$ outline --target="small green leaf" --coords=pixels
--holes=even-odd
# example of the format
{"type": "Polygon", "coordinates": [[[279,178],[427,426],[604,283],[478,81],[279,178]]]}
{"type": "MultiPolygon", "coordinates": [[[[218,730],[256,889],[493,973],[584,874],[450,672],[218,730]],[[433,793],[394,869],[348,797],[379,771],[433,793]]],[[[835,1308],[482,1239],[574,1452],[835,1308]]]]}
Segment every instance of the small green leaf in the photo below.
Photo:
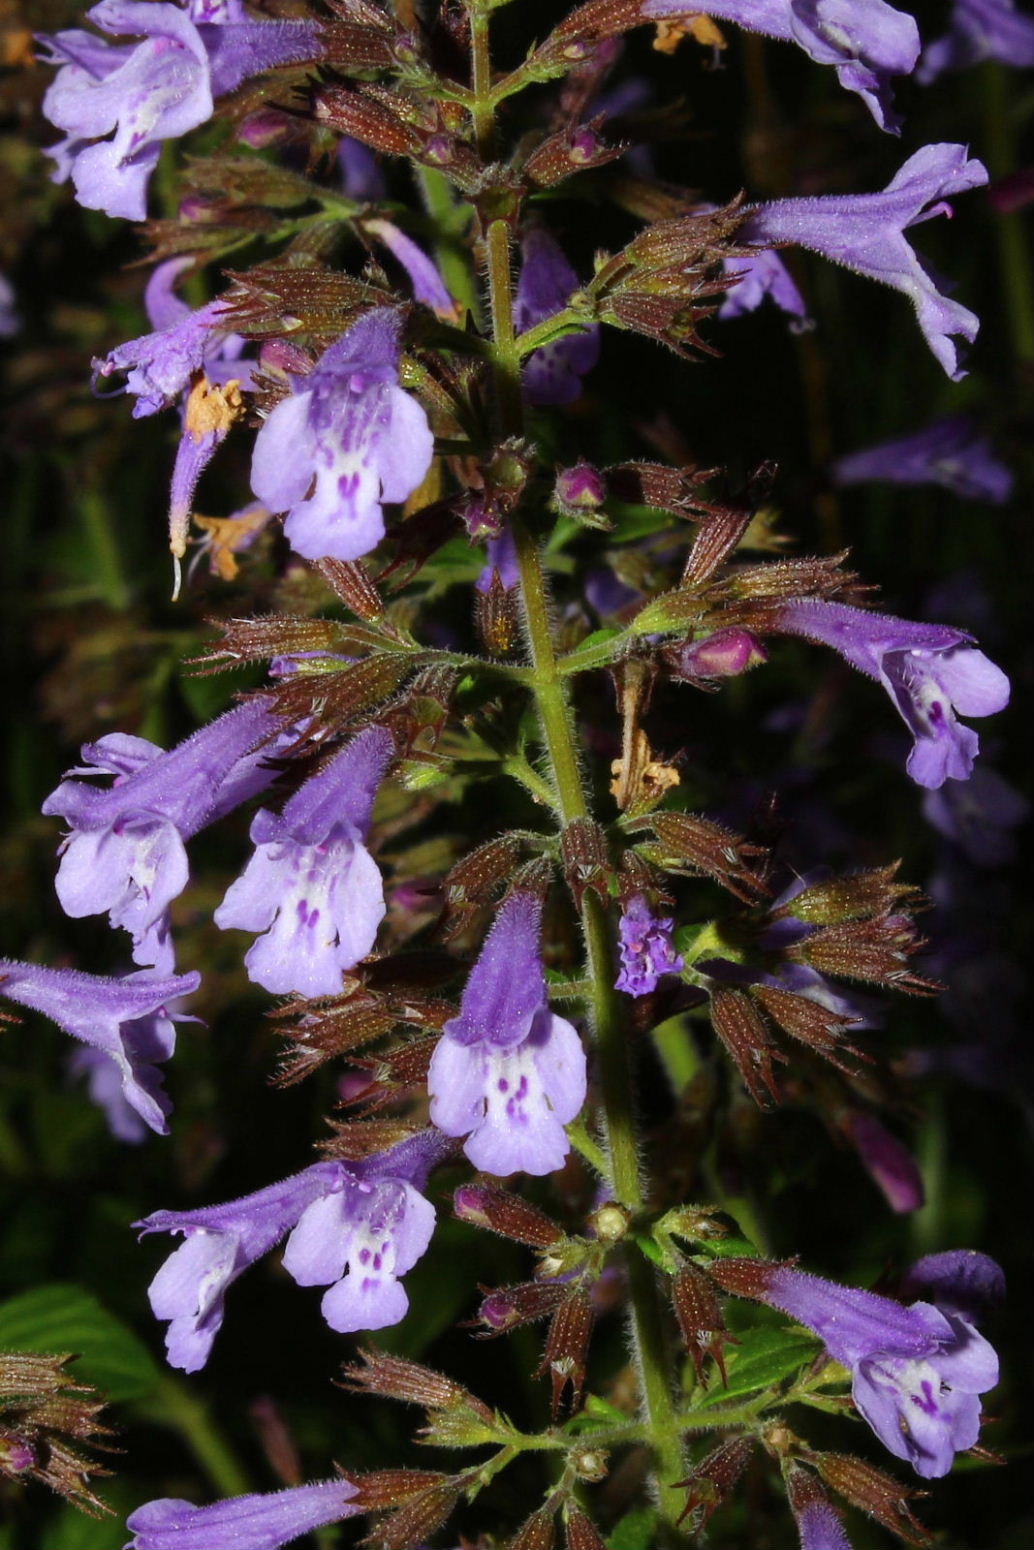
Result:
{"type": "Polygon", "coordinates": [[[609,1550],[652,1550],[656,1542],[658,1515],[654,1508],[645,1507],[632,1510],[621,1518],[606,1541],[609,1550]]]}
{"type": "Polygon", "coordinates": [[[819,1348],[817,1341],[794,1330],[760,1328],[744,1333],[738,1346],[726,1348],[728,1388],[714,1387],[696,1408],[702,1409],[718,1406],[728,1400],[758,1392],[795,1373],[815,1356],[819,1348]]]}
{"type": "Polygon", "coordinates": [[[595,1394],[588,1394],[582,1411],[567,1422],[564,1431],[575,1436],[616,1426],[628,1426],[631,1418],[628,1414],[595,1394]]]}
{"type": "Polygon", "coordinates": [[[81,1358],[72,1369],[75,1377],[96,1386],[111,1401],[138,1399],[152,1392],[161,1381],[162,1372],[141,1340],[87,1291],[73,1284],[51,1283],[20,1294],[0,1304],[0,1348],[48,1354],[72,1353],[81,1358]]]}

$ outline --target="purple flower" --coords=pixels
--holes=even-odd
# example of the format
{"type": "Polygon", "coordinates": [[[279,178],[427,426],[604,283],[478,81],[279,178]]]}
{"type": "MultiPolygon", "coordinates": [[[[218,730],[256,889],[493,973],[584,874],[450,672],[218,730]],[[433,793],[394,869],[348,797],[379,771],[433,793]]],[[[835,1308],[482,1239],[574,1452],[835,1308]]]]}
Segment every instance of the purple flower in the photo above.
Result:
{"type": "Polygon", "coordinates": [[[260,808],[250,828],[256,852],[213,915],[218,927],[262,932],[244,959],[251,979],[273,993],[295,992],[310,997],[340,994],[343,973],[369,954],[385,911],[382,881],[377,866],[363,844],[379,783],[395,748],[390,732],[371,726],[349,742],[322,771],[308,780],[286,803],[281,816],[260,808]]]}
{"type": "Polygon", "coordinates": [[[201,1507],[179,1499],[165,1498],[151,1501],[131,1514],[126,1525],[135,1537],[125,1550],[212,1550],[233,1545],[233,1550],[275,1550],[312,1531],[354,1515],[359,1510],[350,1503],[359,1488],[344,1477],[314,1482],[272,1493],[244,1495],[201,1507]]]}
{"type": "Polygon", "coordinates": [[[919,785],[934,790],[947,779],[964,780],[970,776],[979,747],[978,737],[971,729],[958,723],[953,712],[980,717],[1002,710],[1009,700],[1009,683],[1004,673],[971,643],[972,636],[950,627],[906,621],[837,603],[808,598],[794,600],[779,609],[775,630],[831,646],[858,670],[882,683],[916,741],[906,764],[909,775],[919,785]]]}
{"type": "Polygon", "coordinates": [[[901,1286],[901,1297],[931,1302],[943,1312],[959,1315],[973,1325],[978,1325],[1004,1301],[1006,1289],[1005,1278],[1000,1266],[988,1256],[973,1250],[957,1250],[926,1255],[911,1266],[901,1286]]]}
{"type": "Polygon", "coordinates": [[[916,72],[916,80],[926,86],[944,73],[965,69],[989,58],[1016,68],[1034,67],[1034,19],[1016,10],[1010,0],[953,0],[948,31],[925,47],[916,72]]]}
{"type": "Polygon", "coordinates": [[[43,804],[42,812],[63,817],[72,829],[63,842],[56,886],[61,906],[73,919],[107,911],[111,925],[129,930],[133,938],[133,962],[172,968],[168,907],[188,883],[188,865],[184,841],[271,783],[277,772],[264,761],[269,749],[255,747],[269,740],[281,727],[261,699],[255,697],[217,719],[167,753],[142,738],[113,733],[81,749],[87,768],[72,770],[43,804]],[[77,777],[105,772],[116,777],[106,790],[77,777]]]}
{"type": "Polygon", "coordinates": [[[675,923],[673,918],[654,914],[644,896],[636,893],[623,909],[619,926],[619,936],[621,968],[614,987],[636,998],[652,993],[663,974],[680,972],[684,962],[672,946],[671,935],[675,923]]]}
{"type": "Polygon", "coordinates": [[[363,230],[372,235],[385,245],[406,271],[416,299],[447,320],[455,320],[457,315],[456,305],[446,287],[437,267],[416,242],[394,224],[382,218],[368,218],[363,223],[363,230]]]}
{"type": "Polygon", "coordinates": [[[122,1083],[122,1074],[116,1061],[108,1054],[98,1049],[85,1045],[73,1050],[66,1062],[66,1070],[70,1078],[84,1077],[90,1099],[103,1113],[110,1132],[114,1138],[126,1144],[140,1144],[147,1138],[148,1127],[139,1114],[126,1099],[122,1083]]]}
{"type": "Polygon", "coordinates": [[[506,528],[498,537],[488,539],[486,545],[486,562],[475,584],[476,590],[484,595],[490,592],[494,576],[498,576],[501,584],[506,591],[512,591],[520,584],[520,573],[515,544],[511,530],[506,528]]]}
{"type": "Polygon", "coordinates": [[[341,177],[341,187],[346,196],[359,202],[374,202],[384,199],[387,194],[387,184],[376,157],[371,149],[358,140],[346,135],[340,139],[337,151],[337,159],[341,177]]]}
{"type": "Polygon", "coordinates": [[[830,1354],[852,1372],[854,1404],[891,1453],[908,1462],[923,1478],[938,1478],[950,1470],[955,1452],[971,1448],[977,1441],[980,1425],[980,1395],[998,1382],[998,1360],[992,1347],[943,1295],[940,1307],[920,1300],[909,1307],[861,1289],[847,1288],[783,1265],[768,1268],[760,1298],[811,1329],[823,1340],[830,1354]]]}
{"type": "Polygon", "coordinates": [[[937,485],[963,498],[1000,504],[1008,499],[1014,482],[1012,472],[994,456],[988,438],[979,434],[970,416],[962,414],[941,418],[921,430],[841,457],[832,465],[831,474],[835,485],[846,486],[873,481],[909,486],[937,485]]]}
{"type": "Polygon", "coordinates": [[[175,1043],[174,1018],[184,1015],[167,1009],[176,999],[197,990],[201,975],[161,976],[147,970],[116,979],[68,970],[56,970],[0,959],[0,995],[41,1012],[73,1036],[111,1059],[118,1071],[122,1096],[131,1109],[156,1133],[168,1134],[167,1115],[172,1110],[155,1065],[171,1057],[175,1043]]]}
{"type": "Polygon", "coordinates": [[[59,68],[42,102],[44,114],[67,137],[49,150],[56,163],[54,181],[72,178],[80,205],[132,220],[145,219],[147,183],[157,163],[162,142],[183,135],[212,116],[213,96],[234,89],[245,77],[276,65],[320,56],[317,26],[307,22],[244,22],[239,5],[210,6],[203,0],[183,10],[179,5],[139,0],[103,0],[86,14],[97,27],[112,37],[131,36],[141,41],[117,45],[77,28],[42,37],[44,61],[59,68]]]}
{"type": "Polygon", "coordinates": [[[968,781],[948,780],[938,789],[923,796],[922,809],[923,817],[939,833],[959,846],[969,861],[981,868],[995,868],[1008,865],[1014,857],[1016,848],[1012,831],[1027,821],[1031,807],[1026,798],[994,770],[985,766],[976,768],[968,781]]]}
{"type": "MultiPolygon", "coordinates": [[[[527,231],[521,241],[522,262],[514,302],[514,323],[518,333],[527,331],[565,308],[580,282],[557,241],[544,229],[535,227],[527,231]]],[[[523,389],[528,402],[535,405],[559,405],[573,403],[582,392],[581,378],[596,365],[600,350],[599,328],[594,326],[550,343],[531,352],[523,366],[523,389]]]]}
{"type": "Polygon", "coordinates": [[[808,322],[807,306],[791,275],[777,253],[769,250],[747,256],[723,259],[723,272],[727,278],[737,278],[737,283],[725,292],[718,314],[719,319],[726,320],[746,315],[760,307],[767,295],[779,309],[804,325],[808,322]]]}
{"type": "Polygon", "coordinates": [[[392,308],[370,310],[324,353],[309,376],[294,380],[292,394],[273,409],[256,438],[251,474],[253,491],[272,512],[288,512],[284,531],[294,550],[307,558],[355,559],[370,551],[384,535],[383,503],[403,502],[423,480],[433,456],[433,437],[422,406],[399,387],[400,314],[392,308]]]}
{"type": "Polygon", "coordinates": [[[794,1462],[786,1470],[786,1482],[789,1500],[799,1535],[800,1550],[851,1550],[851,1546],[837,1512],[833,1507],[813,1475],[794,1462]]]}
{"type": "MultiPolygon", "coordinates": [[[[890,77],[911,74],[919,55],[920,37],[913,17],[878,0],[709,0],[705,13],[719,21],[727,21],[781,40],[796,42],[816,62],[834,66],[842,86],[862,96],[879,127],[898,133],[901,122],[893,111],[890,77]]],[[[641,13],[649,19],[686,14],[677,0],[646,0],[641,13]]]]}
{"type": "Polygon", "coordinates": [[[922,1178],[912,1153],[869,1111],[857,1110],[847,1114],[843,1121],[843,1129],[857,1151],[867,1172],[895,1213],[906,1213],[918,1210],[923,1206],[925,1195],[922,1178]]]}
{"type": "Polygon", "coordinates": [[[969,158],[964,145],[937,144],[924,147],[909,159],[881,193],[781,200],[754,208],[737,234],[739,239],[765,248],[782,243],[795,243],[818,252],[860,274],[896,288],[910,297],[930,349],[953,381],[966,374],[959,366],[953,336],[958,335],[972,343],[980,322],[968,309],[942,295],[905,238],[905,231],[913,225],[951,211],[945,197],[985,184],[989,175],[981,162],[969,158]]]}
{"type": "Polygon", "coordinates": [[[18,332],[21,325],[15,305],[14,291],[6,277],[0,273],[0,338],[10,338],[18,332]]]}
{"type": "Polygon", "coordinates": [[[241,1274],[291,1232],[284,1258],[285,1267],[299,1285],[330,1285],[321,1305],[327,1323],[338,1332],[380,1328],[400,1321],[409,1303],[397,1279],[421,1257],[431,1239],[435,1211],[418,1191],[449,1144],[430,1129],[404,1141],[388,1151],[347,1165],[336,1161],[318,1163],[277,1184],[225,1204],[185,1211],[157,1211],[134,1225],[143,1234],[160,1231],[183,1233],[185,1240],[158,1271],[148,1291],[154,1316],[170,1322],[166,1338],[169,1364],[191,1373],[204,1366],[223,1321],[225,1292],[241,1274]]]}
{"type": "Polygon", "coordinates": [[[432,1057],[428,1077],[432,1121],[448,1136],[467,1136],[464,1151],[474,1166],[502,1177],[519,1170],[540,1176],[562,1167],[569,1149],[563,1126],[575,1118],[585,1100],[586,1058],[575,1028],[549,1011],[539,947],[541,904],[528,893],[513,892],[504,903],[467,982],[458,1016],[448,1021],[432,1057]]]}

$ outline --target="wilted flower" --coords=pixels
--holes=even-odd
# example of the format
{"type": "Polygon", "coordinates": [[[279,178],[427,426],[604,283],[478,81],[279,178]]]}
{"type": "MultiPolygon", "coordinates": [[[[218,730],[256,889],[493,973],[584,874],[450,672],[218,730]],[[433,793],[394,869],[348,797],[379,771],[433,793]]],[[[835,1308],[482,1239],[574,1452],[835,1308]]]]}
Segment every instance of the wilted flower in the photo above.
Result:
{"type": "Polygon", "coordinates": [[[281,727],[261,699],[253,698],[210,723],[167,753],[145,739],[112,733],[81,749],[87,768],[74,770],[44,802],[42,812],[63,817],[72,828],[62,844],[56,889],[64,911],[75,918],[107,911],[111,925],[132,933],[134,962],[172,968],[168,907],[188,883],[188,865],[184,841],[271,783],[277,772],[266,762],[270,749],[256,746],[268,742],[281,727]],[[116,777],[107,789],[83,781],[79,776],[108,773],[116,777]]]}
{"type": "Polygon", "coordinates": [[[753,208],[737,235],[737,240],[764,247],[791,242],[818,252],[860,274],[900,290],[911,299],[930,349],[953,381],[963,377],[952,336],[959,335],[971,343],[976,337],[980,321],[966,307],[943,296],[904,236],[909,227],[950,211],[946,196],[986,184],[989,175],[981,162],[969,158],[966,147],[957,144],[937,144],[924,147],[910,158],[881,193],[780,200],[753,208]]]}
{"type": "Polygon", "coordinates": [[[682,968],[683,960],[674,950],[671,937],[675,922],[673,918],[654,914],[643,894],[636,894],[628,902],[622,912],[619,928],[621,969],[614,987],[636,997],[651,994],[663,974],[677,972],[682,968]]]}
{"type": "Polygon", "coordinates": [[[272,512],[286,512],[285,533],[293,548],[307,558],[356,559],[371,550],[384,535],[383,503],[403,502],[422,481],[433,457],[433,437],[422,406],[399,386],[401,314],[389,307],[368,311],[324,353],[309,376],[292,379],[292,394],[273,409],[256,438],[252,467],[252,490],[272,512]]]}
{"type": "Polygon", "coordinates": [[[152,1501],[134,1511],[127,1520],[127,1527],[134,1537],[125,1550],[215,1550],[215,1546],[233,1546],[235,1550],[278,1550],[301,1536],[354,1515],[359,1509],[350,1503],[359,1488],[344,1477],[296,1486],[277,1492],[239,1496],[201,1507],[179,1499],[163,1498],[152,1501]]]}
{"type": "Polygon", "coordinates": [[[832,602],[809,598],[793,600],[779,609],[775,628],[781,633],[796,635],[830,646],[858,670],[882,683],[916,741],[907,762],[908,773],[921,787],[937,788],[947,779],[964,780],[970,775],[979,747],[978,735],[957,721],[953,712],[980,717],[1002,710],[1009,700],[1009,683],[1004,673],[973,645],[968,633],[945,626],[910,622],[832,602]]]}
{"type": "Polygon", "coordinates": [[[72,970],[46,968],[0,958],[0,995],[44,1014],[73,1036],[109,1058],[118,1072],[122,1097],[150,1129],[160,1134],[168,1134],[167,1114],[172,1110],[156,1066],[171,1057],[175,1044],[174,1019],[185,1015],[168,1009],[173,1002],[199,988],[200,976],[197,972],[176,976],[161,976],[147,970],[119,978],[93,975],[72,970]]]}
{"type": "MultiPolygon", "coordinates": [[[[879,0],[756,0],[708,0],[705,15],[719,21],[728,21],[771,37],[798,43],[815,62],[835,66],[841,85],[863,97],[878,125],[896,133],[901,123],[893,110],[890,77],[911,74],[919,55],[920,39],[914,17],[879,0]]],[[[686,7],[675,0],[647,0],[641,11],[647,19],[686,15],[686,7]]]]}
{"type": "Polygon", "coordinates": [[[446,1135],[467,1137],[463,1150],[475,1166],[502,1177],[518,1170],[540,1176],[561,1167],[569,1149],[563,1126],[575,1118],[585,1100],[586,1058],[575,1028],[549,1011],[539,945],[541,905],[531,894],[515,891],[505,902],[469,976],[458,1016],[448,1021],[432,1057],[428,1078],[432,1120],[446,1135]]]}
{"type": "Polygon", "coordinates": [[[1014,482],[1012,472],[994,455],[988,438],[979,434],[973,420],[965,414],[943,417],[923,429],[841,457],[830,468],[834,484],[845,486],[874,481],[907,486],[937,485],[963,498],[1000,504],[1008,499],[1014,482]]]}
{"type": "Polygon", "coordinates": [[[304,783],[287,802],[280,816],[261,808],[250,826],[256,852],[213,915],[218,927],[262,932],[244,959],[251,979],[273,993],[295,992],[310,997],[340,993],[343,973],[370,952],[385,911],[383,887],[377,866],[363,844],[379,782],[395,747],[390,732],[371,726],[349,742],[324,769],[304,783]]]}
{"type": "Polygon", "coordinates": [[[926,86],[943,74],[968,68],[988,58],[1015,68],[1034,67],[1034,18],[1015,9],[1010,0],[953,0],[947,32],[930,42],[924,49],[915,74],[915,79],[926,86]]]}
{"type": "MultiPolygon", "coordinates": [[[[558,242],[545,229],[534,227],[526,232],[521,241],[522,262],[514,299],[514,323],[518,333],[523,333],[565,308],[580,282],[558,242]]],[[[599,329],[594,326],[565,336],[531,352],[524,364],[523,385],[525,396],[534,405],[559,405],[573,403],[582,392],[581,379],[596,365],[600,350],[599,329]]]]}

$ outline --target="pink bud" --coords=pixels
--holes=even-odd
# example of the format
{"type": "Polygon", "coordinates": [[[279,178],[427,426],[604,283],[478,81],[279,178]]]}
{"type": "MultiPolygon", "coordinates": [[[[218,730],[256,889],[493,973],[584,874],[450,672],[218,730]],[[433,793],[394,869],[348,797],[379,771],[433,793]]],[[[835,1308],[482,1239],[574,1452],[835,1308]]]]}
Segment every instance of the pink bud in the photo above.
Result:
{"type": "Polygon", "coordinates": [[[767,660],[767,653],[754,635],[741,628],[731,628],[717,631],[708,637],[690,643],[679,653],[678,672],[688,679],[734,676],[767,660]]]}

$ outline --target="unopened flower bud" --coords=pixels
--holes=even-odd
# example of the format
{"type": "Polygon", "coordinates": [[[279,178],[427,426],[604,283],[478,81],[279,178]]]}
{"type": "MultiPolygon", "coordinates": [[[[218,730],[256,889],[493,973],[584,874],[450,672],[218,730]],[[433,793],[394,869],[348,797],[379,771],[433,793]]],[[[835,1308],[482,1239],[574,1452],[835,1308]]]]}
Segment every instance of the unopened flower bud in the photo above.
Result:
{"type": "Polygon", "coordinates": [[[614,1201],[606,1201],[590,1219],[590,1224],[595,1231],[598,1240],[605,1243],[617,1243],[626,1235],[630,1222],[630,1213],[625,1207],[614,1201]]]}
{"type": "Polygon", "coordinates": [[[294,128],[294,124],[287,114],[275,108],[265,108],[248,115],[238,127],[236,135],[237,140],[255,150],[260,150],[280,142],[289,136],[294,128]]]}
{"type": "Polygon", "coordinates": [[[566,1538],[568,1550],[606,1550],[606,1543],[593,1523],[581,1512],[575,1510],[570,1513],[566,1525],[566,1538]]]}
{"type": "Polygon", "coordinates": [[[554,511],[584,525],[608,531],[613,525],[601,510],[608,491],[601,471],[587,463],[579,462],[571,467],[557,471],[551,505],[554,511]]]}
{"type": "Polygon", "coordinates": [[[689,1491],[680,1522],[699,1508],[699,1517],[694,1526],[701,1530],[735,1485],[747,1464],[754,1446],[754,1438],[741,1436],[722,1443],[703,1458],[689,1477],[677,1484],[689,1491]]]}
{"type": "Polygon", "coordinates": [[[462,1220],[497,1233],[504,1237],[537,1248],[546,1248],[563,1238],[562,1229],[531,1204],[505,1190],[489,1186],[466,1184],[455,1190],[453,1203],[456,1216],[462,1220]]]}
{"type": "Polygon", "coordinates": [[[701,1386],[707,1386],[704,1364],[705,1355],[711,1355],[720,1369],[723,1386],[728,1387],[723,1352],[723,1341],[733,1338],[726,1335],[715,1283],[703,1269],[688,1261],[680,1269],[674,1278],[672,1286],[673,1303],[681,1332],[701,1386]]]}
{"type": "Polygon", "coordinates": [[[0,1473],[15,1476],[32,1469],[37,1461],[35,1453],[27,1438],[17,1432],[0,1427],[0,1473]]]}
{"type": "Polygon", "coordinates": [[[767,653],[754,635],[744,629],[731,628],[716,631],[709,636],[689,643],[678,651],[675,670],[677,675],[689,680],[735,676],[767,660],[767,653]]]}
{"type": "Polygon", "coordinates": [[[929,1537],[923,1525],[911,1512],[907,1499],[926,1494],[903,1486],[889,1474],[855,1456],[839,1453],[809,1454],[809,1459],[827,1485],[852,1505],[870,1516],[893,1533],[915,1544],[927,1544],[929,1537]]]}
{"type": "Polygon", "coordinates": [[[545,1317],[552,1312],[565,1295],[566,1287],[555,1282],[534,1282],[496,1289],[484,1298],[478,1311],[478,1316],[490,1336],[545,1317]]]}

